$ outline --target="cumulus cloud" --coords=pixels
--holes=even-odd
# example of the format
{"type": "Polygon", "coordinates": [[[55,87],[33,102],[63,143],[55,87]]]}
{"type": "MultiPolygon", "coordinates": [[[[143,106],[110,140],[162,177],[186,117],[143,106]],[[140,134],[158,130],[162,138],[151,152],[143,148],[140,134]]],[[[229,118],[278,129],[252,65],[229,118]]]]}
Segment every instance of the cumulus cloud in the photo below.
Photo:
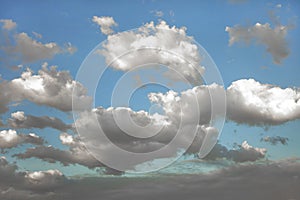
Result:
{"type": "Polygon", "coordinates": [[[35,116],[29,115],[25,115],[23,111],[18,111],[11,114],[11,119],[10,117],[7,121],[9,126],[15,129],[27,128],[38,128],[42,129],[48,127],[50,127],[61,131],[65,131],[72,128],[72,125],[68,125],[59,119],[54,117],[44,116],[37,117],[35,116]]]}
{"type": "Polygon", "coordinates": [[[216,144],[210,153],[205,158],[206,160],[225,159],[231,160],[237,162],[252,162],[261,159],[265,158],[267,150],[264,148],[259,148],[249,145],[247,141],[245,141],[240,145],[238,145],[238,148],[229,150],[224,146],[220,144],[216,144]]]}
{"type": "Polygon", "coordinates": [[[93,157],[93,155],[86,149],[85,144],[80,141],[78,137],[75,137],[66,133],[62,133],[60,136],[60,139],[63,144],[69,147],[69,150],[63,150],[55,148],[52,146],[40,146],[32,148],[27,149],[25,153],[16,154],[13,156],[20,159],[37,158],[50,163],[54,163],[59,162],[65,166],[78,164],[87,167],[91,169],[95,169],[101,167],[105,167],[106,173],[111,174],[119,174],[122,172],[107,167],[99,161],[93,157]]]}
{"type": "Polygon", "coordinates": [[[1,91],[0,95],[1,99],[3,99],[0,103],[0,111],[3,113],[8,110],[7,105],[11,102],[19,102],[23,100],[28,100],[34,103],[51,107],[67,112],[72,110],[72,96],[78,103],[75,109],[81,110],[90,108],[92,100],[92,97],[87,96],[87,92],[85,88],[78,82],[72,79],[68,71],[58,71],[54,65],[48,69],[45,63],[40,71],[35,75],[29,68],[23,72],[20,78],[17,78],[10,81],[6,81],[0,82],[0,87],[1,91]],[[76,88],[76,91],[73,89],[76,88]]]}
{"type": "Polygon", "coordinates": [[[196,86],[190,89],[183,91],[179,94],[171,90],[164,94],[162,93],[152,93],[148,94],[149,100],[153,103],[159,104],[162,108],[169,119],[177,123],[181,120],[185,123],[194,123],[194,119],[200,119],[198,123],[201,125],[208,124],[213,120],[225,114],[225,90],[222,86],[215,84],[207,85],[196,86]]]}
{"type": "Polygon", "coordinates": [[[108,35],[112,34],[114,32],[111,27],[119,25],[114,21],[114,19],[112,17],[104,16],[101,17],[95,16],[94,15],[92,21],[101,27],[100,28],[100,29],[103,34],[108,35]]]}
{"type": "Polygon", "coordinates": [[[15,28],[16,28],[17,25],[16,22],[15,22],[11,19],[0,19],[0,23],[3,23],[2,28],[3,29],[7,30],[11,30],[15,28]]]}
{"type": "MultiPolygon", "coordinates": [[[[168,156],[174,156],[183,145],[190,142],[195,148],[194,153],[198,152],[204,137],[211,134],[214,135],[219,132],[207,124],[200,125],[195,121],[182,121],[181,125],[178,121],[173,120],[168,117],[157,114],[151,115],[149,113],[142,111],[137,112],[133,111],[129,108],[111,108],[105,109],[100,107],[90,112],[82,113],[80,117],[75,121],[77,131],[80,133],[86,145],[91,147],[98,146],[98,153],[103,157],[109,157],[110,153],[111,153],[110,148],[116,145],[125,150],[130,152],[143,153],[151,152],[159,149],[170,143],[175,136],[177,136],[177,143],[169,146],[168,156]],[[110,140],[107,142],[106,136],[110,140]],[[194,137],[199,139],[194,141],[194,137]],[[101,129],[98,128],[100,124],[101,129]]],[[[145,161],[144,159],[139,162],[145,161]]]]}
{"type": "Polygon", "coordinates": [[[268,84],[263,84],[252,79],[242,79],[232,83],[227,89],[227,115],[228,119],[232,120],[238,123],[242,123],[250,125],[257,125],[261,126],[270,125],[276,125],[284,123],[288,121],[292,121],[300,118],[300,95],[299,88],[287,88],[283,89],[277,86],[272,85],[268,84]]]}
{"type": "MultiPolygon", "coordinates": [[[[56,188],[64,184],[67,179],[60,171],[56,170],[39,171],[31,172],[27,171],[21,172],[18,171],[18,166],[15,164],[11,164],[7,161],[5,157],[0,157],[0,173],[1,177],[0,184],[0,197],[5,195],[5,199],[10,196],[12,197],[15,196],[11,194],[12,191],[19,190],[24,191],[28,190],[32,192],[34,191],[38,193],[41,192],[46,192],[51,191],[56,188]]],[[[20,195],[15,195],[18,196],[20,195]]]]}
{"type": "Polygon", "coordinates": [[[287,145],[288,144],[288,140],[290,140],[286,137],[276,136],[266,136],[262,138],[261,139],[261,140],[259,141],[264,142],[271,144],[271,145],[275,145],[279,144],[279,143],[283,145],[287,145]]]}
{"type": "Polygon", "coordinates": [[[3,149],[13,148],[23,144],[28,143],[36,145],[41,145],[45,142],[44,141],[41,137],[38,136],[33,133],[27,134],[29,135],[21,134],[16,134],[18,133],[14,130],[8,129],[10,130],[4,130],[0,131],[0,149],[5,150],[3,149]]]}
{"type": "Polygon", "coordinates": [[[107,40],[103,45],[103,49],[99,49],[98,53],[102,54],[105,58],[107,65],[115,69],[123,71],[128,71],[146,63],[166,65],[171,69],[166,72],[165,77],[172,80],[182,80],[178,73],[188,80],[192,84],[199,85],[202,81],[201,76],[204,72],[204,67],[200,65],[201,59],[197,45],[193,42],[193,38],[186,35],[186,27],[177,28],[176,26],[170,27],[165,21],[161,21],[155,25],[154,22],[147,23],[136,30],[122,32],[111,35],[108,36],[107,40]]]}
{"type": "Polygon", "coordinates": [[[233,27],[229,27],[227,26],[225,30],[229,33],[229,44],[230,46],[236,43],[240,42],[244,42],[248,44],[254,40],[257,44],[265,45],[267,52],[271,54],[273,58],[274,63],[279,64],[283,61],[282,60],[288,56],[290,52],[286,38],[287,33],[289,29],[289,26],[277,25],[273,28],[271,28],[270,24],[267,23],[263,24],[257,23],[252,26],[243,26],[237,25],[233,27]]]}
{"type": "MultiPolygon", "coordinates": [[[[0,50],[3,51],[6,60],[10,61],[17,60],[23,63],[31,63],[36,61],[50,59],[54,57],[55,55],[67,53],[72,54],[77,50],[76,47],[72,46],[71,43],[68,43],[63,46],[61,46],[55,42],[43,43],[39,41],[34,39],[24,32],[20,33],[14,31],[9,33],[9,35],[4,34],[2,35],[4,39],[0,44],[0,50]]],[[[2,19],[0,21],[5,25],[1,28],[7,30],[11,30],[16,27],[16,23],[9,19],[2,19]]],[[[41,39],[41,35],[33,32],[37,39],[41,39]]]]}

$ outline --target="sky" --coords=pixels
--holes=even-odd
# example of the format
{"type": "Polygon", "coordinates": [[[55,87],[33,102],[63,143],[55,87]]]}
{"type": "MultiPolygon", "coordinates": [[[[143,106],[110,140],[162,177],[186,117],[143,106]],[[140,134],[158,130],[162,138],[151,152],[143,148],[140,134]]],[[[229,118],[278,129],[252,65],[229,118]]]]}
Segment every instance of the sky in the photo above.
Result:
{"type": "Polygon", "coordinates": [[[153,195],[160,199],[166,196],[175,199],[195,199],[201,195],[206,199],[233,199],[250,198],[249,193],[257,195],[255,199],[300,199],[296,186],[300,184],[299,142],[300,116],[300,60],[298,54],[300,43],[299,15],[300,5],[297,0],[265,1],[236,0],[188,1],[135,0],[131,1],[1,1],[0,15],[0,199],[93,199],[100,196],[106,199],[147,199],[153,195]],[[276,184],[277,192],[270,185],[262,191],[258,189],[266,183],[276,184]],[[225,196],[219,196],[211,190],[217,190],[218,194],[227,191],[225,196]],[[77,192],[78,187],[83,189],[77,192]]]}

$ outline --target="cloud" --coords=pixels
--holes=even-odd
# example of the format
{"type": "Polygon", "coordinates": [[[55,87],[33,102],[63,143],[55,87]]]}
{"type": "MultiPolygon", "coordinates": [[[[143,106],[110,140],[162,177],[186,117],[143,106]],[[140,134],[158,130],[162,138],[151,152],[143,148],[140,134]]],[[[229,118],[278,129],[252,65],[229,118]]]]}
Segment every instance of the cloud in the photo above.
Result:
{"type": "Polygon", "coordinates": [[[215,84],[196,86],[190,89],[183,91],[179,94],[171,90],[165,93],[149,93],[148,96],[149,100],[153,103],[159,104],[165,112],[165,116],[166,114],[170,120],[176,123],[180,123],[180,120],[183,120],[183,123],[194,123],[194,120],[200,118],[199,123],[200,125],[209,124],[213,120],[225,114],[225,90],[222,86],[215,84]]]}
{"type": "MultiPolygon", "coordinates": [[[[76,109],[81,110],[87,109],[91,107],[92,98],[87,95],[87,91],[80,83],[73,80],[68,71],[57,71],[55,66],[50,67],[50,69],[47,68],[47,64],[44,64],[39,72],[35,75],[29,68],[23,72],[20,78],[16,78],[10,81],[6,81],[0,82],[0,87],[1,91],[0,95],[1,99],[3,99],[0,103],[0,111],[3,113],[8,110],[7,105],[11,102],[19,102],[23,100],[28,100],[39,105],[49,106],[66,112],[72,111],[72,98],[78,102],[78,105],[76,105],[76,109]],[[76,88],[76,91],[73,89],[76,88]]],[[[55,120],[53,121],[59,122],[55,120]]]]}
{"type": "Polygon", "coordinates": [[[173,114],[174,120],[167,116],[163,116],[158,114],[151,115],[144,111],[134,111],[129,108],[120,107],[107,109],[100,107],[89,112],[81,113],[81,115],[75,122],[77,131],[88,149],[92,149],[93,154],[105,163],[114,158],[116,166],[125,170],[132,170],[136,165],[153,160],[153,159],[171,157],[177,156],[180,150],[189,148],[188,153],[198,153],[201,146],[204,155],[211,148],[208,144],[203,147],[201,145],[206,137],[211,139],[209,143],[218,135],[218,130],[208,124],[199,125],[197,119],[192,119],[192,117],[184,116],[182,121],[176,121],[175,114],[173,114]],[[115,145],[127,152],[148,154],[143,157],[136,157],[132,156],[130,161],[126,161],[117,153],[115,145]]]}
{"type": "Polygon", "coordinates": [[[78,164],[87,167],[91,169],[95,169],[101,167],[105,168],[106,173],[113,174],[119,174],[122,172],[107,167],[99,161],[93,157],[93,155],[86,149],[85,144],[80,141],[78,137],[75,137],[66,133],[62,133],[60,136],[60,139],[63,144],[69,147],[69,150],[62,150],[55,148],[51,146],[40,146],[32,148],[27,149],[26,152],[18,154],[12,155],[20,159],[37,158],[50,163],[54,163],[59,162],[65,166],[73,165],[78,164]]]}
{"type": "Polygon", "coordinates": [[[258,163],[238,164],[208,173],[202,173],[186,175],[172,174],[165,175],[160,173],[155,173],[145,177],[105,177],[89,177],[77,179],[62,177],[58,173],[54,175],[49,174],[51,178],[56,176],[58,177],[57,184],[47,189],[36,189],[34,184],[30,187],[27,186],[28,182],[22,180],[28,172],[15,172],[16,166],[8,163],[2,158],[0,161],[0,185],[1,189],[0,196],[3,199],[28,199],[29,196],[35,199],[49,199],[54,200],[63,199],[67,200],[88,199],[97,199],[99,198],[115,200],[120,199],[175,199],[186,199],[203,198],[211,200],[216,199],[222,199],[226,200],[239,199],[249,200],[256,199],[270,199],[274,200],[289,199],[299,199],[298,185],[300,184],[300,165],[299,160],[289,159],[276,162],[258,163]]]}
{"type": "Polygon", "coordinates": [[[154,16],[159,17],[163,17],[164,14],[163,11],[158,10],[154,10],[150,12],[154,14],[154,16]]]}
{"type": "Polygon", "coordinates": [[[29,190],[37,192],[37,193],[51,191],[56,188],[64,184],[67,179],[60,171],[56,170],[39,171],[31,172],[27,171],[21,172],[18,171],[18,166],[15,164],[9,164],[5,157],[0,157],[0,173],[1,177],[0,184],[0,197],[4,195],[5,196],[7,195],[14,196],[9,193],[16,189],[25,190],[29,190]]]}
{"type": "MultiPolygon", "coordinates": [[[[4,53],[5,59],[9,61],[7,62],[18,61],[22,63],[30,63],[42,60],[52,59],[55,55],[67,53],[72,54],[77,51],[76,47],[72,46],[71,43],[68,43],[63,46],[61,46],[54,42],[44,43],[34,39],[24,32],[19,33],[14,31],[8,34],[4,34],[0,35],[5,39],[0,43],[0,50],[4,53]]],[[[16,23],[11,20],[6,20],[2,19],[0,22],[4,23],[2,29],[11,30],[16,27],[16,23]]],[[[41,39],[42,35],[37,33],[33,32],[33,34],[37,39],[41,39]]]]}
{"type": "Polygon", "coordinates": [[[300,95],[299,88],[287,88],[283,89],[277,86],[272,85],[268,84],[263,84],[252,79],[242,79],[232,83],[227,89],[227,115],[228,119],[232,120],[238,123],[261,126],[276,125],[295,120],[300,118],[300,95]]]}
{"type": "Polygon", "coordinates": [[[16,134],[18,133],[14,130],[10,129],[8,130],[4,130],[0,131],[0,149],[5,150],[3,149],[13,148],[23,144],[28,143],[36,145],[42,145],[44,142],[44,140],[38,136],[33,133],[27,134],[29,135],[21,134],[16,134]]]}
{"type": "Polygon", "coordinates": [[[7,120],[10,127],[17,129],[25,128],[27,129],[34,128],[38,128],[42,129],[48,127],[50,127],[61,131],[65,131],[72,128],[72,125],[68,125],[59,119],[54,117],[44,116],[37,117],[35,116],[29,115],[25,115],[23,111],[18,111],[11,114],[11,118],[7,120]]]}
{"type": "Polygon", "coordinates": [[[198,85],[202,82],[201,76],[204,72],[204,67],[200,65],[201,59],[197,45],[193,42],[193,38],[186,35],[186,27],[177,28],[176,26],[171,27],[164,21],[160,21],[156,26],[153,22],[147,23],[136,30],[116,33],[108,36],[107,40],[103,45],[103,49],[96,51],[105,57],[106,63],[109,66],[115,69],[123,71],[128,71],[146,63],[168,66],[170,69],[164,74],[167,79],[182,81],[182,78],[178,74],[182,75],[186,80],[190,81],[191,84],[198,85]]]}
{"type": "Polygon", "coordinates": [[[288,144],[288,140],[290,140],[286,137],[276,136],[266,136],[262,138],[261,139],[261,140],[259,141],[264,142],[271,144],[272,145],[277,145],[279,143],[283,144],[281,145],[286,145],[288,144]]]}
{"type": "Polygon", "coordinates": [[[282,60],[288,56],[290,52],[286,38],[287,33],[290,27],[289,26],[277,25],[272,30],[271,25],[267,23],[263,24],[257,23],[252,26],[243,26],[237,25],[233,27],[226,27],[225,31],[229,33],[229,46],[233,45],[234,43],[243,42],[248,44],[254,40],[257,44],[265,45],[267,52],[271,54],[273,58],[274,63],[279,64],[283,61],[282,60]]]}
{"type": "Polygon", "coordinates": [[[108,35],[112,34],[114,32],[111,28],[111,27],[119,25],[114,21],[114,19],[112,17],[104,16],[101,17],[95,16],[94,15],[92,21],[101,27],[100,28],[100,29],[103,34],[108,35]]]}
{"type": "Polygon", "coordinates": [[[225,159],[232,160],[236,162],[252,162],[265,158],[267,150],[264,148],[259,148],[249,145],[247,141],[245,141],[240,145],[239,144],[238,149],[233,149],[229,150],[224,146],[220,144],[216,144],[210,153],[203,159],[208,160],[225,159]]]}
{"type": "Polygon", "coordinates": [[[8,30],[12,30],[12,29],[16,28],[17,25],[16,22],[12,21],[14,20],[8,19],[0,19],[0,22],[3,23],[2,29],[8,30]]]}

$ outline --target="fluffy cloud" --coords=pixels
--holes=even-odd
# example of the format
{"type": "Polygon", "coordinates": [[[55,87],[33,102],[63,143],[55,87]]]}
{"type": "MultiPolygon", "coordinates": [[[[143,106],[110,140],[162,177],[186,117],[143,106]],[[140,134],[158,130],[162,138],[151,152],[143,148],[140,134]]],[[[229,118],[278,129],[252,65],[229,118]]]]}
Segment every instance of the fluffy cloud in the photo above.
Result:
{"type": "Polygon", "coordinates": [[[60,171],[56,170],[46,170],[48,171],[43,171],[27,172],[24,177],[29,186],[36,188],[34,189],[47,189],[55,187],[57,187],[61,184],[67,179],[65,177],[60,171]]]}
{"type": "Polygon", "coordinates": [[[240,42],[244,42],[248,44],[254,40],[257,44],[261,44],[265,46],[267,51],[272,55],[274,63],[279,64],[281,63],[282,59],[286,58],[289,55],[290,51],[286,40],[286,36],[289,28],[288,26],[278,25],[273,29],[271,28],[270,24],[266,23],[264,24],[256,23],[255,25],[246,27],[238,25],[233,27],[226,27],[225,31],[226,30],[229,34],[229,45],[233,45],[235,43],[240,42]]]}
{"type": "Polygon", "coordinates": [[[207,85],[195,86],[194,88],[183,91],[179,94],[171,90],[164,94],[162,93],[151,93],[148,95],[150,102],[158,104],[161,106],[165,113],[171,121],[178,123],[182,120],[184,124],[193,123],[199,119],[199,125],[209,124],[213,120],[225,114],[226,101],[225,94],[225,89],[221,86],[216,84],[207,85]]]}
{"type": "Polygon", "coordinates": [[[288,143],[288,141],[289,139],[285,137],[277,136],[266,136],[262,138],[261,139],[261,140],[259,141],[264,142],[271,144],[272,145],[278,145],[276,144],[281,143],[283,145],[287,145],[288,143]]]}
{"type": "Polygon", "coordinates": [[[300,118],[300,93],[298,88],[287,88],[283,89],[277,86],[267,84],[263,84],[256,81],[252,79],[242,79],[232,83],[227,89],[227,117],[232,120],[238,123],[242,123],[252,125],[258,125],[262,126],[267,125],[275,125],[285,123],[285,122],[295,120],[300,118]]]}
{"type": "Polygon", "coordinates": [[[78,137],[75,137],[66,133],[62,133],[60,136],[60,139],[63,144],[69,147],[69,150],[62,150],[55,148],[51,146],[40,146],[32,148],[27,149],[25,153],[16,154],[13,156],[20,159],[35,158],[41,159],[41,160],[52,163],[59,162],[65,166],[78,164],[87,167],[91,169],[99,168],[100,167],[105,167],[106,173],[111,174],[119,174],[122,172],[107,167],[97,160],[93,156],[86,148],[84,144],[80,141],[78,137]]]}
{"type": "Polygon", "coordinates": [[[267,150],[264,148],[259,148],[249,145],[247,141],[244,141],[240,146],[239,144],[238,149],[233,149],[229,150],[224,146],[220,144],[215,145],[211,152],[205,158],[206,160],[225,159],[232,160],[236,162],[247,162],[251,161],[252,162],[260,159],[265,158],[267,150]]]}
{"type": "Polygon", "coordinates": [[[38,145],[42,145],[44,142],[44,140],[38,136],[33,133],[27,134],[29,135],[21,134],[16,134],[18,133],[14,130],[8,129],[10,130],[4,130],[0,131],[0,149],[14,148],[15,147],[22,144],[27,143],[38,145]]]}
{"type": "Polygon", "coordinates": [[[11,114],[11,117],[8,121],[9,126],[15,129],[26,128],[38,128],[42,129],[43,128],[50,127],[61,131],[65,131],[72,128],[72,125],[68,125],[61,121],[60,119],[53,117],[44,116],[38,117],[30,115],[25,115],[23,111],[18,111],[11,114]]]}
{"type": "Polygon", "coordinates": [[[0,102],[0,111],[4,112],[7,111],[7,104],[11,102],[21,101],[25,99],[37,104],[42,105],[53,107],[63,111],[72,111],[72,98],[76,100],[76,102],[80,102],[76,107],[77,110],[87,109],[91,107],[92,97],[87,96],[87,92],[85,88],[78,82],[74,81],[70,75],[68,71],[57,71],[55,66],[53,66],[48,69],[45,63],[40,71],[35,76],[30,69],[22,73],[21,77],[14,79],[10,81],[6,81],[0,82],[0,87],[1,91],[0,96],[3,101],[0,102]],[[73,89],[76,88],[76,91],[73,89]]]}
{"type": "Polygon", "coordinates": [[[204,72],[204,67],[200,66],[201,58],[197,45],[193,42],[193,38],[186,35],[186,27],[176,28],[175,26],[171,27],[164,21],[161,21],[156,25],[152,22],[145,24],[135,31],[130,31],[122,32],[111,35],[108,36],[107,40],[103,45],[103,49],[97,51],[104,56],[107,64],[117,70],[128,71],[146,63],[157,64],[161,64],[169,67],[174,70],[168,70],[165,75],[168,79],[175,80],[183,80],[178,74],[179,74],[185,78],[193,84],[198,85],[202,82],[201,76],[204,72]]]}
{"type": "MultiPolygon", "coordinates": [[[[11,62],[11,61],[16,60],[20,61],[22,63],[29,63],[41,60],[52,59],[55,55],[67,53],[72,54],[77,50],[76,47],[72,46],[71,43],[66,43],[63,47],[54,42],[43,43],[34,39],[24,32],[20,33],[14,31],[9,33],[9,35],[5,34],[0,35],[5,39],[0,44],[0,50],[2,50],[4,54],[6,59],[11,62]]],[[[0,22],[4,23],[2,29],[9,30],[13,29],[17,26],[16,23],[9,19],[2,19],[0,22]]],[[[38,39],[40,39],[42,35],[39,35],[38,39]]]]}
{"type": "Polygon", "coordinates": [[[17,25],[16,22],[12,21],[14,20],[8,19],[0,19],[0,22],[3,23],[2,29],[8,30],[12,30],[12,29],[16,28],[17,25]]]}
{"type": "Polygon", "coordinates": [[[67,179],[60,171],[56,170],[39,171],[33,172],[26,171],[22,172],[17,171],[18,167],[17,165],[8,163],[5,157],[0,157],[0,173],[1,177],[0,184],[0,197],[9,195],[10,196],[14,196],[10,194],[11,190],[19,189],[22,190],[29,190],[37,192],[44,192],[51,191],[56,188],[64,184],[67,179]]]}
{"type": "Polygon", "coordinates": [[[218,134],[218,130],[212,127],[208,124],[199,124],[198,118],[190,120],[184,118],[181,121],[173,115],[174,119],[168,116],[163,116],[158,114],[150,115],[149,113],[142,111],[137,112],[133,111],[129,108],[104,108],[100,107],[89,112],[81,113],[81,116],[75,121],[76,128],[87,148],[93,152],[93,155],[104,163],[109,163],[113,158],[113,165],[119,169],[126,170],[130,170],[139,164],[159,158],[172,158],[177,156],[179,151],[183,149],[187,149],[189,153],[196,153],[201,152],[201,156],[205,156],[213,146],[218,134]],[[135,154],[134,156],[120,156],[127,152],[135,154]],[[117,153],[121,149],[122,154],[117,153]],[[141,156],[136,156],[137,153],[141,156]]]}
{"type": "Polygon", "coordinates": [[[114,19],[112,17],[104,16],[101,17],[95,16],[94,15],[92,21],[96,23],[96,24],[100,26],[100,29],[103,34],[108,35],[112,34],[113,33],[113,29],[112,31],[111,27],[119,25],[114,21],[114,19]]]}

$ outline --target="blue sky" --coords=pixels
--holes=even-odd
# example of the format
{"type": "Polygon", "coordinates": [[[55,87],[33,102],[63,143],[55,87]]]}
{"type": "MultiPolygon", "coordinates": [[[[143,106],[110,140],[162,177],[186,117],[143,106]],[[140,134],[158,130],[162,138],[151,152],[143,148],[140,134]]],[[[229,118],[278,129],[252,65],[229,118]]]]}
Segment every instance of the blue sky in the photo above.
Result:
{"type": "MultiPolygon", "coordinates": [[[[62,46],[69,41],[78,50],[72,55],[66,53],[55,56],[51,59],[45,59],[27,63],[21,63],[17,60],[9,60],[9,65],[5,62],[0,62],[0,69],[1,77],[6,80],[11,80],[20,76],[25,67],[29,66],[33,71],[37,72],[45,61],[50,65],[57,65],[59,70],[68,70],[73,77],[75,77],[80,65],[91,50],[102,41],[106,40],[107,36],[101,33],[99,26],[92,21],[93,16],[111,16],[119,24],[114,29],[116,33],[137,28],[150,21],[157,23],[161,20],[166,21],[169,25],[179,27],[185,26],[187,30],[187,35],[191,36],[206,49],[216,64],[222,76],[225,87],[230,86],[232,82],[241,79],[253,78],[262,83],[276,85],[282,88],[300,86],[300,60],[298,55],[300,43],[299,37],[300,33],[298,16],[300,9],[300,4],[296,1],[248,1],[235,3],[221,0],[209,1],[140,1],[61,1],[6,1],[1,3],[0,14],[0,19],[11,19],[17,23],[17,32],[24,32],[34,38],[33,32],[40,33],[43,37],[37,40],[43,43],[54,42],[62,46]],[[274,12],[282,26],[293,26],[286,35],[286,39],[290,53],[279,66],[273,62],[271,54],[266,51],[263,45],[252,42],[248,45],[241,42],[229,46],[229,35],[225,30],[226,26],[232,27],[236,25],[247,26],[252,26],[258,22],[262,24],[269,23],[273,29],[276,25],[269,12],[274,12]],[[24,66],[22,70],[14,71],[9,68],[11,63],[24,66]],[[159,17],[154,13],[161,11],[164,15],[159,17]]],[[[300,125],[299,119],[276,126],[272,126],[268,128],[245,125],[239,125],[235,122],[230,121],[226,122],[220,139],[221,143],[230,149],[235,142],[241,144],[245,139],[253,146],[267,148],[270,159],[278,159],[290,157],[300,157],[300,152],[298,146],[300,125]],[[280,145],[275,146],[260,142],[260,138],[264,136],[280,136],[289,138],[288,146],[280,145]]],[[[11,113],[20,110],[31,115],[42,116],[46,115],[58,117],[68,124],[73,122],[72,115],[50,107],[37,105],[29,101],[23,101],[21,105],[15,107],[11,106],[8,112],[2,115],[3,121],[10,117],[11,113]]],[[[27,170],[40,170],[55,167],[68,174],[95,173],[80,166],[63,167],[59,164],[46,164],[35,158],[17,161],[27,170]],[[71,168],[74,173],[68,173],[71,168]]],[[[104,80],[105,85],[96,92],[96,106],[109,107],[110,93],[114,86],[113,80],[117,80],[124,72],[109,70],[108,77],[104,80]]],[[[149,92],[166,92],[165,88],[150,86],[145,89],[141,89],[136,92],[131,103],[133,110],[148,109],[150,105],[149,101],[146,97],[149,92]]],[[[49,144],[62,149],[66,148],[60,141],[58,137],[60,131],[49,128],[43,129],[30,128],[32,129],[20,129],[24,133],[35,132],[36,134],[45,138],[49,144]]],[[[6,155],[8,159],[13,161],[18,159],[8,156],[24,150],[29,146],[25,145],[12,150],[6,155]]]]}

